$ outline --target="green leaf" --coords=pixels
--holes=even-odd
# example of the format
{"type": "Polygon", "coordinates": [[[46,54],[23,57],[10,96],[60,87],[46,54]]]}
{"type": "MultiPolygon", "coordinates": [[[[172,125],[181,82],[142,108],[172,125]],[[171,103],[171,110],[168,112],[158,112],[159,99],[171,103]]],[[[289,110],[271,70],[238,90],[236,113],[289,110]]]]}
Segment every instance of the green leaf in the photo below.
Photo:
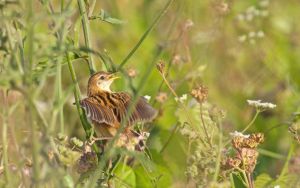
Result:
{"type": "Polygon", "coordinates": [[[71,188],[75,187],[74,186],[74,182],[71,176],[69,175],[65,175],[63,179],[63,181],[64,187],[71,188]]]}
{"type": "Polygon", "coordinates": [[[122,188],[132,187],[136,187],[136,176],[132,168],[124,164],[120,164],[116,169],[114,174],[116,178],[115,179],[115,187],[122,188]]]}
{"type": "Polygon", "coordinates": [[[267,174],[263,173],[264,174],[260,174],[256,179],[254,183],[255,187],[258,188],[262,188],[266,187],[272,183],[273,179],[267,174]]]}
{"type": "Polygon", "coordinates": [[[147,176],[149,176],[142,166],[139,166],[134,169],[134,170],[136,177],[136,187],[151,188],[153,187],[151,181],[151,179],[147,176]]]}
{"type": "Polygon", "coordinates": [[[104,10],[102,8],[99,14],[99,15],[92,17],[90,18],[93,19],[97,19],[97,18],[108,23],[113,24],[119,25],[122,24],[127,23],[123,21],[112,17],[104,10]]]}
{"type": "Polygon", "coordinates": [[[166,167],[159,165],[157,165],[154,171],[151,172],[147,171],[141,166],[136,167],[134,171],[136,175],[136,187],[150,188],[155,187],[171,187],[172,183],[172,177],[170,172],[166,167]]]}

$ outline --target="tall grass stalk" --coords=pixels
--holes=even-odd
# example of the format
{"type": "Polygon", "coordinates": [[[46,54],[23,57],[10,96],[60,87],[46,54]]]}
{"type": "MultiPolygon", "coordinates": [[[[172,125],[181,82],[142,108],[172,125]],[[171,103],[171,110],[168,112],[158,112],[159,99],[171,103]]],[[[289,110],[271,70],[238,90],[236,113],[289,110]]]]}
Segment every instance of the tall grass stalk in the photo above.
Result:
{"type": "Polygon", "coordinates": [[[4,172],[6,184],[9,185],[10,181],[9,175],[8,158],[8,145],[7,130],[8,122],[7,124],[8,113],[7,96],[7,92],[4,91],[3,93],[4,101],[4,105],[2,113],[2,125],[3,123],[2,130],[2,138],[3,156],[4,172]]]}
{"type": "Polygon", "coordinates": [[[34,88],[32,83],[33,79],[32,70],[33,70],[34,58],[34,26],[35,28],[33,9],[33,4],[32,0],[27,0],[27,6],[28,12],[26,22],[27,20],[27,41],[26,39],[27,45],[27,61],[24,78],[28,93],[27,98],[27,104],[29,115],[28,122],[31,127],[32,141],[32,151],[33,173],[33,183],[36,187],[40,187],[39,180],[40,182],[40,176],[39,155],[39,145],[37,129],[36,114],[34,110],[34,105],[29,101],[34,101],[34,97],[30,94],[34,93],[34,88]]]}
{"type": "Polygon", "coordinates": [[[74,70],[73,64],[72,63],[69,57],[69,55],[70,54],[66,53],[66,57],[68,65],[68,66],[71,76],[74,85],[74,93],[75,101],[77,109],[81,122],[86,133],[87,138],[90,138],[92,132],[91,131],[91,126],[88,122],[83,110],[80,106],[79,102],[81,97],[81,94],[77,79],[76,74],[74,70]]]}
{"type": "MultiPolygon", "coordinates": [[[[78,4],[79,10],[81,17],[83,32],[84,35],[85,45],[88,49],[92,49],[91,38],[90,40],[91,36],[89,25],[88,15],[87,14],[85,4],[83,0],[77,0],[78,4]]],[[[88,53],[89,58],[88,61],[90,74],[93,74],[95,72],[95,68],[92,54],[90,53],[88,53]]]]}
{"type": "MultiPolygon", "coordinates": [[[[57,103],[60,103],[62,100],[62,67],[61,62],[62,64],[62,58],[60,57],[56,63],[57,69],[56,77],[57,95],[57,100],[56,98],[57,103]]],[[[59,116],[60,132],[63,133],[64,133],[64,120],[63,105],[61,105],[61,106],[58,110],[59,116]]],[[[64,40],[64,22],[61,27],[57,37],[58,41],[58,50],[61,50],[62,44],[62,43],[64,40]]],[[[63,13],[64,9],[64,0],[61,0],[61,14],[63,13]]]]}
{"type": "Polygon", "coordinates": [[[218,116],[217,122],[219,130],[218,137],[219,135],[218,151],[216,164],[214,176],[213,178],[214,182],[217,182],[220,170],[221,162],[222,153],[223,145],[223,130],[221,121],[219,117],[218,116]]]}

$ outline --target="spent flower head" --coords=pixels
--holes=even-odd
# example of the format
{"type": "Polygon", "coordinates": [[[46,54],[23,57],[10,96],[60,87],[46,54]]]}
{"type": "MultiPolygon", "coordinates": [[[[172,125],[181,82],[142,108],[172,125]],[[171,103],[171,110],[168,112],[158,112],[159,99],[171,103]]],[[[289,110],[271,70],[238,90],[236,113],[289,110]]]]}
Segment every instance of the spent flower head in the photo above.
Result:
{"type": "Polygon", "coordinates": [[[165,73],[165,64],[161,59],[156,65],[156,67],[161,74],[164,75],[165,73]]]}
{"type": "Polygon", "coordinates": [[[158,94],[155,98],[158,102],[163,103],[167,100],[168,96],[166,92],[162,92],[158,93],[158,94]]]}
{"type": "Polygon", "coordinates": [[[200,103],[202,103],[206,101],[208,96],[208,88],[202,85],[196,88],[191,91],[191,95],[200,103]]]}
{"type": "Polygon", "coordinates": [[[133,68],[129,68],[127,71],[128,76],[132,78],[136,77],[137,75],[137,70],[133,68]]]}

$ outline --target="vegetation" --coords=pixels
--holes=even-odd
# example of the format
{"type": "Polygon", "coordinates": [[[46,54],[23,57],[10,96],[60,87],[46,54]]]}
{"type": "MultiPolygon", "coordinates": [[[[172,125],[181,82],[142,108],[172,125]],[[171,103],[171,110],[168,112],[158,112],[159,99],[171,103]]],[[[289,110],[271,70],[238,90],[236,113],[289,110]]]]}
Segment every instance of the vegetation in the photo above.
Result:
{"type": "Polygon", "coordinates": [[[43,0],[0,0],[0,127],[1,131],[0,154],[0,187],[163,187],[258,187],[300,187],[300,159],[299,137],[300,91],[300,26],[296,21],[300,14],[298,0],[286,2],[273,0],[229,1],[218,0],[204,1],[180,0],[149,1],[43,0]],[[144,133],[142,138],[146,143],[145,149],[139,152],[134,149],[135,143],[127,143],[126,147],[118,147],[123,126],[114,139],[110,140],[103,152],[99,146],[100,141],[93,140],[94,133],[93,129],[78,101],[86,96],[87,81],[90,75],[100,70],[118,73],[123,78],[113,83],[113,91],[128,91],[136,101],[138,96],[147,96],[151,105],[160,111],[154,122],[136,125],[136,130],[144,133]]]}

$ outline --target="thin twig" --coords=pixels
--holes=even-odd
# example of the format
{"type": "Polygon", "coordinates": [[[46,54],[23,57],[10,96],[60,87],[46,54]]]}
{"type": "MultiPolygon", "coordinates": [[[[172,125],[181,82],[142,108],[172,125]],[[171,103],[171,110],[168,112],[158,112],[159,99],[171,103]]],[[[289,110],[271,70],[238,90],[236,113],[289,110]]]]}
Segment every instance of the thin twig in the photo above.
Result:
{"type": "Polygon", "coordinates": [[[207,138],[207,140],[211,148],[212,148],[212,144],[209,136],[207,130],[203,116],[203,106],[202,105],[204,104],[200,103],[200,118],[203,126],[204,132],[207,138]]]}
{"type": "Polygon", "coordinates": [[[159,21],[167,11],[170,6],[173,2],[175,0],[169,0],[165,6],[150,26],[145,32],[142,36],[138,42],[130,52],[121,63],[118,68],[119,71],[128,61],[131,57],[136,51],[140,46],[146,38],[148,35],[153,29],[157,24],[159,21]]]}
{"type": "Polygon", "coordinates": [[[173,129],[165,144],[163,146],[161,150],[160,149],[160,154],[164,152],[164,151],[167,147],[170,142],[175,134],[179,126],[179,123],[177,123],[175,127],[173,129]]]}
{"type": "Polygon", "coordinates": [[[248,130],[251,126],[251,124],[252,126],[254,122],[258,116],[261,111],[257,109],[255,114],[251,121],[250,122],[242,131],[242,133],[243,133],[248,130]]]}

